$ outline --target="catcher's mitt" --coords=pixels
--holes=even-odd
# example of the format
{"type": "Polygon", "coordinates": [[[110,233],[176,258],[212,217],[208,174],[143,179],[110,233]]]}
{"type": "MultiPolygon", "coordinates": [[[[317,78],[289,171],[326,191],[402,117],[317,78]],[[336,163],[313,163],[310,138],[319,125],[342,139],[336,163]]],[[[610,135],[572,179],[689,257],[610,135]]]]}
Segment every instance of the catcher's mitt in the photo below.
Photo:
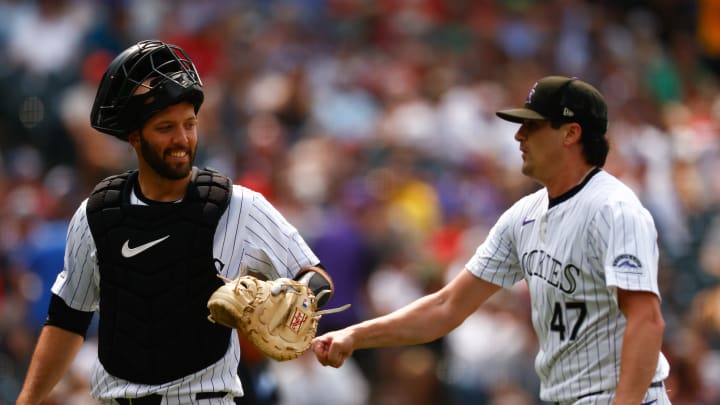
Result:
{"type": "Polygon", "coordinates": [[[338,312],[348,308],[350,304],[334,309],[317,311],[317,298],[305,284],[286,278],[265,281],[246,275],[233,280],[224,279],[226,284],[217,289],[211,296],[207,305],[210,311],[209,320],[231,328],[237,329],[260,350],[268,356],[279,361],[295,359],[308,349],[317,331],[318,322],[322,314],[338,312]]]}

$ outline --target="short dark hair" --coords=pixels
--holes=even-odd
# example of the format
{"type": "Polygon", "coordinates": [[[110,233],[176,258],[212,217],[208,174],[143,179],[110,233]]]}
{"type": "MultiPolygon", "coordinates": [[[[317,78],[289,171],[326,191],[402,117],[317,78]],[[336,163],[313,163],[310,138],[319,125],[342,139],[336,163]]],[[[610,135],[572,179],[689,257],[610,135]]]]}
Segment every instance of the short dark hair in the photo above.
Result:
{"type": "MultiPolygon", "coordinates": [[[[581,124],[577,123],[582,127],[582,133],[580,141],[583,147],[583,155],[587,163],[593,166],[604,167],[610,147],[609,141],[605,135],[605,131],[600,130],[592,127],[583,128],[581,124]]],[[[557,129],[568,122],[556,121],[551,121],[551,126],[553,129],[557,129]]]]}

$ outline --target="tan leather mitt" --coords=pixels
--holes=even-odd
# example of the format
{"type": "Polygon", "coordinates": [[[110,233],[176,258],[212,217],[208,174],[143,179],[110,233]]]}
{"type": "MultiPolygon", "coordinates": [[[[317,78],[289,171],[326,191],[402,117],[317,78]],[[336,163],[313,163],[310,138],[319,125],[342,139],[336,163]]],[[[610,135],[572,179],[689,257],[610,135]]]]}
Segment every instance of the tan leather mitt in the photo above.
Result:
{"type": "Polygon", "coordinates": [[[210,297],[207,306],[210,311],[209,320],[228,327],[237,329],[262,352],[275,360],[282,361],[295,359],[307,350],[316,334],[320,317],[324,314],[342,311],[348,308],[350,304],[334,309],[317,311],[317,298],[305,284],[286,278],[265,281],[246,275],[233,280],[226,280],[226,284],[217,289],[210,297]]]}

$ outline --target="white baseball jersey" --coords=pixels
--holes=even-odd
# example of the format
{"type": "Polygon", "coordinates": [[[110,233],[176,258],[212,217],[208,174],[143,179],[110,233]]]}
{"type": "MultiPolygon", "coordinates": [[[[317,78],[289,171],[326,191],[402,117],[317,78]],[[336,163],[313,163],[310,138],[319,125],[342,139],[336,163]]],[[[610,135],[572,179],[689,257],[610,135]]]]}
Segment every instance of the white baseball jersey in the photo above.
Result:
{"type": "MultiPolygon", "coordinates": [[[[548,401],[571,400],[592,392],[615,390],[619,376],[622,342],[626,321],[618,305],[615,288],[651,292],[659,296],[657,280],[658,262],[657,234],[652,217],[629,188],[607,172],[600,170],[563,196],[550,200],[545,188],[521,199],[504,213],[466,266],[475,276],[503,287],[510,287],[521,279],[526,279],[531,297],[533,326],[539,339],[539,350],[534,364],[541,381],[541,399],[548,401]]],[[[663,380],[669,374],[669,365],[661,353],[653,382],[663,380]]]]}
{"type": "MultiPolygon", "coordinates": [[[[248,270],[266,274],[273,278],[278,276],[291,278],[303,267],[317,264],[319,260],[307,245],[296,229],[260,194],[238,185],[233,185],[231,201],[216,227],[213,250],[215,258],[220,262],[221,274],[231,279],[238,275],[241,261],[248,270]]],[[[91,381],[93,397],[104,402],[112,398],[125,397],[139,397],[154,393],[166,396],[164,404],[174,405],[195,403],[195,393],[213,391],[228,391],[234,396],[241,396],[243,392],[237,372],[240,356],[239,341],[233,332],[226,353],[223,358],[211,366],[183,378],[160,385],[137,384],[110,375],[96,358],[91,381]]],[[[78,208],[70,223],[63,268],[52,288],[52,292],[60,297],[72,308],[86,312],[98,310],[100,297],[99,279],[100,275],[96,257],[96,247],[90,231],[86,215],[86,200],[78,208]]],[[[133,193],[131,204],[143,204],[133,193]]]]}

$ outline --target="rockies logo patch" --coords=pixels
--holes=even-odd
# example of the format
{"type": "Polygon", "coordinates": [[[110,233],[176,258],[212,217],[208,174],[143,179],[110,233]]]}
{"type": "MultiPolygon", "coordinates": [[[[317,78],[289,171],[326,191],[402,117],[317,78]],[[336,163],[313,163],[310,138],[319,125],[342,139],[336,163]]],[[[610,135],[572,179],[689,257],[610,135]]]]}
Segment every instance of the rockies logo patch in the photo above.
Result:
{"type": "Polygon", "coordinates": [[[616,257],[613,262],[613,266],[619,269],[624,272],[639,272],[642,267],[642,265],[639,259],[633,255],[629,254],[623,254],[616,257]]]}

